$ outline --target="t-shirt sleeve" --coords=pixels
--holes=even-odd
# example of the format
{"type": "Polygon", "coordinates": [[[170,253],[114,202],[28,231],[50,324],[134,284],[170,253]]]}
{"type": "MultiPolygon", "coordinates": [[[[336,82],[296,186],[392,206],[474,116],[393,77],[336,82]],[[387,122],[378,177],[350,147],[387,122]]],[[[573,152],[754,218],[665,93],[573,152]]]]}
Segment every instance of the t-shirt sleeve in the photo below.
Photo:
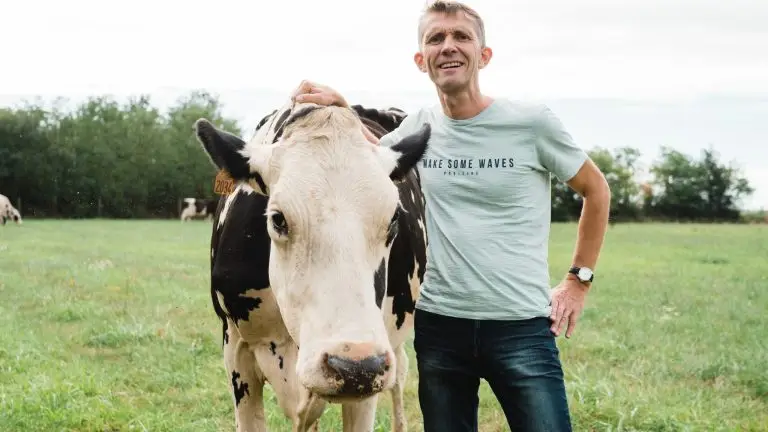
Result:
{"type": "Polygon", "coordinates": [[[573,178],[588,158],[587,153],[573,141],[572,137],[560,120],[548,107],[544,105],[536,121],[536,132],[538,137],[537,150],[539,163],[558,178],[561,182],[566,182],[573,178]]]}

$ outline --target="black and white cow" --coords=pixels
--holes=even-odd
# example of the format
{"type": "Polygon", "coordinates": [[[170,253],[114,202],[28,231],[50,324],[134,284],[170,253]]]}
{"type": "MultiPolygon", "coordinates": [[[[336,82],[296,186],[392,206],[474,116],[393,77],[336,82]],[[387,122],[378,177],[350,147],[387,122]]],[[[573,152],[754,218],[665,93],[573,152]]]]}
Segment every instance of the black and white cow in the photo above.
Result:
{"type": "Polygon", "coordinates": [[[198,218],[213,218],[218,202],[217,200],[213,199],[187,198],[183,199],[184,204],[180,216],[180,220],[184,222],[191,219],[198,218]]]}
{"type": "Polygon", "coordinates": [[[266,431],[263,397],[263,384],[269,382],[285,415],[292,420],[294,431],[314,430],[327,402],[342,404],[344,431],[372,431],[379,392],[390,391],[393,403],[393,430],[406,430],[403,392],[409,364],[404,345],[411,332],[415,302],[419,295],[426,262],[425,204],[415,166],[425,151],[431,131],[428,125],[389,149],[369,144],[360,130],[363,123],[378,137],[395,128],[404,119],[403,111],[287,104],[263,118],[250,143],[216,128],[203,118],[195,123],[197,137],[217,168],[226,169],[238,183],[232,194],[221,198],[214,219],[211,244],[211,288],[213,307],[223,323],[224,361],[232,389],[237,431],[266,431]]]}
{"type": "Polygon", "coordinates": [[[0,221],[4,226],[9,219],[13,221],[20,226],[23,222],[19,211],[14,207],[9,199],[5,195],[0,194],[0,221]]]}

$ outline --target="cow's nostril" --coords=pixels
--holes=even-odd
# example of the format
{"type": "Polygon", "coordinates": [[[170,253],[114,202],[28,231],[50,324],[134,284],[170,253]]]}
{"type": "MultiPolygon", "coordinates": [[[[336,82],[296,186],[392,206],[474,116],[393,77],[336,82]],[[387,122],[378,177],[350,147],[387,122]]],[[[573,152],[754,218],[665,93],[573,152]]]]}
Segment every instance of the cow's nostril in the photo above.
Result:
{"type": "Polygon", "coordinates": [[[327,355],[326,359],[326,363],[329,367],[340,375],[344,379],[363,377],[372,377],[376,375],[381,375],[389,370],[388,356],[384,353],[379,355],[371,356],[358,360],[348,358],[334,355],[327,355]]]}

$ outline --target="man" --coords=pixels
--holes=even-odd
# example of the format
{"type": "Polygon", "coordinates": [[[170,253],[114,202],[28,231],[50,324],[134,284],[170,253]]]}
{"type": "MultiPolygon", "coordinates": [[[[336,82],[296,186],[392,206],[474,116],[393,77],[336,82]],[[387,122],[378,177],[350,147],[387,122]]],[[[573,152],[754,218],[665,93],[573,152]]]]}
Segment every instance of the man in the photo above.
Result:
{"type": "MultiPolygon", "coordinates": [[[[416,307],[414,344],[419,375],[419,397],[425,431],[477,431],[478,388],[481,377],[490,384],[513,431],[571,431],[571,421],[556,340],[567,321],[566,338],[572,335],[589,289],[606,229],[611,194],[604,176],[583,150],[576,146],[556,116],[545,106],[489,97],[481,92],[478,74],[492,59],[492,50],[485,44],[483,20],[472,8],[458,2],[436,1],[427,7],[419,22],[419,50],[413,58],[418,68],[433,81],[441,104],[410,114],[398,129],[381,138],[379,145],[389,146],[427,121],[432,125],[431,145],[419,166],[427,206],[426,223],[429,241],[425,279],[416,307]],[[550,293],[547,257],[551,209],[550,174],[556,175],[584,198],[571,269],[563,269],[564,278],[550,293]]],[[[348,106],[343,97],[331,88],[304,80],[294,94],[296,101],[348,106]]],[[[373,144],[378,140],[367,134],[373,144]]]]}

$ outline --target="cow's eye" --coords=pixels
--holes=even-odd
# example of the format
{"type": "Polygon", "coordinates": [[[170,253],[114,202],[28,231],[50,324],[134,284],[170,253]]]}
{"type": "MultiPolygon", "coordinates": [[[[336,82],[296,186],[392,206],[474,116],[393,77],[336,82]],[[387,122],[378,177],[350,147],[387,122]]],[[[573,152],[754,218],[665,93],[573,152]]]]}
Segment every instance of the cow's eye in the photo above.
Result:
{"type": "Polygon", "coordinates": [[[288,233],[288,227],[287,222],[282,212],[275,212],[270,215],[270,221],[275,232],[282,236],[287,235],[288,233]]]}

